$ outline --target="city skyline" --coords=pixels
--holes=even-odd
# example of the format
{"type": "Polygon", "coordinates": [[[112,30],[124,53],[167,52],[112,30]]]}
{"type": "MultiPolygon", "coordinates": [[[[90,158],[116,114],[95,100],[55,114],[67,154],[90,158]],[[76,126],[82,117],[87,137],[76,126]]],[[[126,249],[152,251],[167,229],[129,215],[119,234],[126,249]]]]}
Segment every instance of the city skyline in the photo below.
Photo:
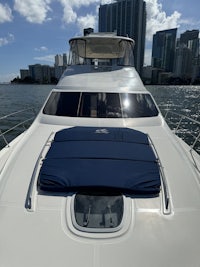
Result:
{"type": "MultiPolygon", "coordinates": [[[[29,65],[38,63],[43,64],[53,65],[55,55],[60,54],[67,53],[69,48],[68,43],[69,39],[77,35],[81,35],[83,28],[93,27],[96,32],[98,29],[98,8],[100,4],[104,4],[113,3],[113,1],[105,0],[87,0],[83,1],[79,0],[65,1],[67,0],[33,0],[12,0],[4,1],[0,1],[0,25],[1,29],[0,34],[0,82],[5,82],[10,80],[19,75],[19,70],[25,68],[29,65]]],[[[198,18],[198,5],[200,5],[192,0],[189,3],[185,0],[176,0],[170,3],[166,0],[146,0],[147,10],[147,23],[146,40],[145,59],[144,64],[147,65],[150,63],[153,34],[157,31],[178,27],[178,35],[186,30],[199,29],[200,25],[198,18]]]]}
{"type": "Polygon", "coordinates": [[[54,59],[55,57],[54,65],[52,66],[45,64],[38,64],[29,65],[28,68],[24,69],[20,69],[20,77],[16,77],[10,82],[21,83],[46,83],[44,84],[53,83],[57,83],[67,66],[69,60],[66,54],[65,53],[61,55],[55,55],[54,59]]]}
{"type": "MultiPolygon", "coordinates": [[[[199,84],[200,80],[200,61],[199,46],[200,42],[199,35],[199,30],[187,30],[179,36],[177,36],[177,28],[175,28],[156,32],[153,37],[152,58],[151,65],[144,67],[142,72],[140,75],[144,82],[148,84],[171,84],[175,83],[186,84],[190,83],[199,84]]],[[[29,69],[20,69],[20,78],[15,78],[13,82],[25,83],[29,81],[31,82],[48,83],[54,83],[59,80],[69,61],[68,55],[64,54],[55,56],[54,66],[44,65],[39,64],[29,65],[29,69]]],[[[83,30],[88,32],[94,29],[90,28],[83,30]]]]}
{"type": "Polygon", "coordinates": [[[147,66],[144,66],[143,71],[142,78],[145,83],[150,84],[200,84],[200,53],[199,47],[200,41],[199,34],[199,30],[187,30],[178,36],[177,35],[177,28],[173,28],[175,29],[170,29],[156,32],[153,37],[152,56],[151,65],[147,66]]]}

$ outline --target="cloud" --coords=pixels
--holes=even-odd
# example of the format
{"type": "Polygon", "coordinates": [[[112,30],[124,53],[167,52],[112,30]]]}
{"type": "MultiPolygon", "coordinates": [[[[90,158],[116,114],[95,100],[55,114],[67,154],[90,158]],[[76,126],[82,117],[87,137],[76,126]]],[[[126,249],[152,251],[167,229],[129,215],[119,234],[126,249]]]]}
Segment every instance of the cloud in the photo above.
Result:
{"type": "Polygon", "coordinates": [[[45,55],[47,56],[35,57],[34,56],[34,60],[45,62],[47,62],[54,63],[55,61],[55,55],[45,55]]]}
{"type": "Polygon", "coordinates": [[[76,21],[77,17],[77,16],[76,12],[74,12],[72,7],[72,3],[71,3],[67,0],[59,0],[59,1],[63,7],[64,8],[63,15],[63,21],[66,23],[74,23],[76,21]]]}
{"type": "Polygon", "coordinates": [[[14,35],[9,33],[6,37],[0,37],[0,47],[1,47],[8,44],[12,43],[14,40],[14,35]]]}
{"type": "Polygon", "coordinates": [[[73,9],[73,7],[80,8],[82,6],[90,6],[88,5],[98,3],[101,1],[97,0],[69,0],[71,1],[67,0],[57,0],[60,1],[63,5],[67,4],[71,6],[73,9]]]}
{"type": "Polygon", "coordinates": [[[92,28],[96,28],[97,18],[97,16],[96,15],[88,14],[86,16],[78,17],[77,22],[79,28],[81,33],[83,32],[83,29],[91,27],[92,28]]]}
{"type": "Polygon", "coordinates": [[[34,51],[41,52],[48,51],[48,48],[44,46],[42,46],[38,48],[33,49],[36,50],[34,51]]]}
{"type": "Polygon", "coordinates": [[[101,5],[108,4],[110,4],[116,2],[115,0],[101,0],[101,5]]]}
{"type": "MultiPolygon", "coordinates": [[[[88,6],[91,4],[95,4],[95,3],[99,4],[100,1],[98,0],[70,0],[72,1],[66,0],[58,0],[63,7],[64,8],[63,19],[64,23],[69,24],[67,23],[72,23],[77,22],[79,25],[80,26],[79,22],[81,21],[79,20],[85,20],[81,17],[82,18],[78,18],[77,9],[78,9],[83,6],[88,6]]],[[[91,20],[92,15],[87,14],[89,15],[84,16],[87,17],[91,20]]]]}
{"type": "Polygon", "coordinates": [[[11,22],[13,19],[12,12],[10,8],[7,4],[4,5],[0,3],[0,23],[9,22],[11,22]]]}
{"type": "MultiPolygon", "coordinates": [[[[53,2],[61,5],[63,10],[63,14],[62,19],[65,24],[75,23],[81,31],[85,27],[92,27],[96,28],[98,20],[98,11],[97,7],[101,4],[110,4],[115,2],[115,0],[14,0],[14,10],[21,14],[28,22],[41,24],[52,19],[48,16],[50,11],[52,11],[51,6],[53,2]],[[94,9],[93,14],[91,10],[89,14],[81,14],[81,7],[86,7],[90,5],[93,5],[94,9]]],[[[147,10],[147,21],[146,36],[148,41],[152,41],[152,35],[157,31],[166,29],[179,27],[181,14],[175,10],[171,15],[167,15],[163,9],[162,5],[159,0],[146,0],[147,10]]],[[[0,4],[0,22],[8,21],[12,21],[12,12],[7,4],[4,5],[0,4]]]]}
{"type": "Polygon", "coordinates": [[[41,24],[46,21],[50,19],[47,17],[48,12],[51,11],[50,5],[51,1],[52,0],[15,0],[14,3],[14,7],[15,11],[19,12],[23,17],[25,17],[28,22],[33,23],[41,24]]]}
{"type": "Polygon", "coordinates": [[[152,35],[156,33],[156,31],[159,31],[172,28],[178,28],[180,23],[181,14],[179,12],[175,11],[169,16],[168,17],[166,13],[162,8],[162,4],[157,2],[159,1],[157,0],[146,0],[147,20],[146,37],[148,41],[151,41],[152,39],[152,35]]]}

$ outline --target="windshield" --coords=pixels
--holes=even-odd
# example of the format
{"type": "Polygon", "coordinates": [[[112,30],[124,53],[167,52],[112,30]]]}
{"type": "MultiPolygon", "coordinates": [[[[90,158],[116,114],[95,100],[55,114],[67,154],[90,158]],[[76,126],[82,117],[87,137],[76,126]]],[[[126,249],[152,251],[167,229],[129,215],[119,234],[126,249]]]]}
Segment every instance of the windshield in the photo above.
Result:
{"type": "Polygon", "coordinates": [[[150,95],[138,93],[139,94],[123,93],[99,93],[83,92],[85,93],[77,92],[52,92],[43,110],[43,113],[49,115],[61,116],[76,117],[106,118],[132,118],[149,117],[153,117],[158,115],[158,111],[150,95]]]}

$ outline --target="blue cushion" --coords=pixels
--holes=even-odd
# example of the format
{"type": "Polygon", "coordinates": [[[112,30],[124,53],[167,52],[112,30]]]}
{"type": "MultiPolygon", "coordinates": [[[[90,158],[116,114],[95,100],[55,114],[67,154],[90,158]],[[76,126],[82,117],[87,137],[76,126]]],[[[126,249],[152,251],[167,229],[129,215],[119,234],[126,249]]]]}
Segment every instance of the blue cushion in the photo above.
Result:
{"type": "Polygon", "coordinates": [[[160,176],[159,167],[154,153],[149,143],[147,135],[138,131],[126,128],[114,128],[108,127],[104,128],[92,127],[74,127],[57,132],[41,168],[39,176],[38,185],[41,190],[48,191],[64,191],[68,192],[88,188],[103,188],[116,189],[122,192],[127,192],[135,194],[158,194],[160,190],[160,176]]]}

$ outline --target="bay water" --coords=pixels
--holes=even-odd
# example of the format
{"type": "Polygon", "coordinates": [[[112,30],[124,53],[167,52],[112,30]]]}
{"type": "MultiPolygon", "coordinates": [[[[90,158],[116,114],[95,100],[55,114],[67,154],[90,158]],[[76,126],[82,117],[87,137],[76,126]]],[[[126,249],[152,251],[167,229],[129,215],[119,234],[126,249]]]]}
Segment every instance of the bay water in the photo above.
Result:
{"type": "MultiPolygon", "coordinates": [[[[38,113],[51,90],[56,86],[54,85],[38,85],[4,84],[0,84],[0,118],[8,114],[21,110],[29,108],[34,108],[35,112],[33,114],[33,118],[38,113]]],[[[147,86],[147,89],[150,91],[163,114],[169,109],[174,111],[188,116],[199,121],[200,121],[200,86],[147,86]]],[[[31,117],[31,110],[22,113],[17,114],[8,118],[0,119],[0,131],[3,132],[17,124],[17,123],[31,117]]],[[[18,128],[11,132],[8,136],[8,141],[12,140],[19,132],[18,128]]],[[[1,140],[3,136],[0,136],[0,149],[4,142],[1,140]]],[[[198,127],[197,131],[198,133],[199,129],[198,127]]]]}

